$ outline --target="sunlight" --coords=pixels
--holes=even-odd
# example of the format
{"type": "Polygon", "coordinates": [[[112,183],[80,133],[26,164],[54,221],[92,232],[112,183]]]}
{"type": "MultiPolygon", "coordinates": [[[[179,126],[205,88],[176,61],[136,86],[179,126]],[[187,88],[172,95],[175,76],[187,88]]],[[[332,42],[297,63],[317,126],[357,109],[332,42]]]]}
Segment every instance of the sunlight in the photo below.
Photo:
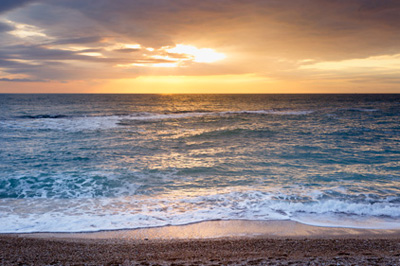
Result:
{"type": "Polygon", "coordinates": [[[366,68],[375,69],[392,69],[392,70],[400,68],[400,54],[391,55],[375,56],[370,57],[361,59],[353,59],[338,61],[334,61],[320,62],[312,64],[303,65],[298,69],[306,69],[329,70],[358,70],[362,69],[365,71],[366,68]]]}
{"type": "MultiPolygon", "coordinates": [[[[157,50],[153,48],[146,48],[146,51],[155,52],[149,55],[145,53],[143,55],[144,59],[142,62],[138,62],[126,64],[117,64],[116,67],[128,68],[135,67],[144,67],[165,68],[188,67],[189,63],[193,62],[200,63],[212,63],[226,58],[226,55],[222,53],[219,53],[210,48],[199,48],[192,46],[179,44],[172,48],[169,46],[163,47],[157,50]]],[[[128,48],[136,47],[140,47],[138,46],[132,45],[128,48]]],[[[126,44],[124,47],[128,47],[126,44]]]]}
{"type": "Polygon", "coordinates": [[[135,78],[128,79],[110,80],[107,82],[103,82],[100,91],[102,93],[108,93],[118,88],[121,93],[132,93],[133,91],[136,93],[174,93],[242,93],[246,89],[248,93],[274,92],[279,87],[274,80],[252,74],[244,74],[240,75],[224,75],[202,76],[178,76],[174,75],[158,76],[142,76],[135,78]]]}
{"type": "Polygon", "coordinates": [[[83,52],[78,54],[82,55],[96,57],[104,56],[100,53],[96,52],[83,52]]]}
{"type": "Polygon", "coordinates": [[[122,44],[123,48],[134,49],[140,49],[142,48],[140,44],[123,44],[123,46],[122,44]]]}
{"type": "Polygon", "coordinates": [[[156,67],[169,68],[178,67],[178,64],[176,63],[155,63],[148,66],[154,67],[156,67]]]}
{"type": "Polygon", "coordinates": [[[192,57],[194,62],[203,63],[210,63],[218,61],[223,59],[226,58],[226,55],[222,53],[219,53],[209,48],[200,48],[200,49],[194,46],[179,44],[174,47],[175,48],[166,49],[167,52],[172,53],[179,54],[188,55],[192,57]]]}
{"type": "Polygon", "coordinates": [[[140,44],[133,44],[117,42],[110,45],[109,45],[103,48],[107,51],[110,51],[122,49],[134,49],[138,50],[143,48],[142,47],[140,44]]]}
{"type": "Polygon", "coordinates": [[[51,38],[44,33],[43,34],[43,29],[41,29],[33,25],[31,25],[19,23],[13,22],[15,21],[6,20],[5,22],[8,24],[12,25],[15,29],[13,31],[9,31],[8,33],[22,39],[32,37],[34,37],[51,38]]]}

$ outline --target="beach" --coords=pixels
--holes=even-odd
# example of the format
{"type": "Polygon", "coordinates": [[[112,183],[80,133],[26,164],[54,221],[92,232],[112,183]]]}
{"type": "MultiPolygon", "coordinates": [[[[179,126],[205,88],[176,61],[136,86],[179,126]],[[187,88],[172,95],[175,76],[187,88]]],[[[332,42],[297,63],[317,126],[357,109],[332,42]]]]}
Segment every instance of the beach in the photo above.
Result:
{"type": "Polygon", "coordinates": [[[27,234],[4,234],[0,236],[0,265],[400,265],[400,230],[380,230],[316,227],[290,222],[280,222],[280,224],[272,222],[232,221],[214,221],[181,226],[134,230],[111,231],[92,233],[69,234],[55,233],[27,234]],[[206,227],[215,233],[215,237],[201,235],[206,227]],[[246,228],[259,228],[258,232],[243,234],[246,228]],[[222,233],[221,228],[228,228],[222,233]],[[193,234],[188,237],[188,231],[193,234]],[[235,226],[237,230],[231,231],[235,226]],[[260,228],[264,228],[264,234],[260,228]]]}
{"type": "Polygon", "coordinates": [[[400,265],[400,189],[399,95],[150,95],[49,95],[16,95],[0,95],[0,265],[283,265],[400,265]]]}

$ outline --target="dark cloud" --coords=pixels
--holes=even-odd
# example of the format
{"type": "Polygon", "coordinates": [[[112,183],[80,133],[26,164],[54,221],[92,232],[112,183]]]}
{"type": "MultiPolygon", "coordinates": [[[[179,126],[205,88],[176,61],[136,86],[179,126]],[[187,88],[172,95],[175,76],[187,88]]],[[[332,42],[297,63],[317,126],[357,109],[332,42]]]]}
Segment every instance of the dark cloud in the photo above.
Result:
{"type": "Polygon", "coordinates": [[[27,64],[16,61],[4,59],[0,59],[0,68],[17,69],[17,70],[27,66],[29,66],[29,64],[27,64]]]}
{"type": "Polygon", "coordinates": [[[0,78],[0,81],[7,82],[45,82],[45,80],[29,79],[16,79],[4,78],[0,78]]]}
{"type": "Polygon", "coordinates": [[[128,53],[137,52],[141,50],[141,49],[128,48],[125,48],[121,49],[116,49],[113,51],[123,53],[128,53]]]}
{"type": "Polygon", "coordinates": [[[35,2],[35,0],[1,0],[0,5],[0,13],[2,13],[11,10],[15,8],[20,7],[28,3],[35,2]]]}
{"type": "Polygon", "coordinates": [[[82,37],[65,39],[61,39],[54,42],[53,44],[87,44],[100,42],[102,39],[102,37],[98,36],[90,36],[88,37],[82,37]]]}
{"type": "MultiPolygon", "coordinates": [[[[83,61],[92,62],[101,62],[120,63],[124,63],[131,62],[130,59],[124,58],[104,58],[85,55],[85,53],[97,53],[103,51],[100,49],[87,49],[76,51],[72,51],[68,50],[60,49],[49,48],[45,46],[35,45],[17,45],[13,46],[10,46],[0,49],[0,58],[7,59],[18,59],[35,61],[68,61],[75,60],[85,62],[83,61]]],[[[3,60],[4,61],[10,62],[12,61],[3,60]]],[[[1,59],[0,64],[1,66],[1,59]]]]}
{"type": "Polygon", "coordinates": [[[70,60],[86,58],[78,55],[74,52],[65,50],[55,49],[49,49],[45,47],[32,45],[16,45],[14,46],[7,47],[4,49],[0,50],[0,54],[2,54],[5,56],[12,57],[16,59],[31,60],[70,60]]]}
{"type": "Polygon", "coordinates": [[[13,27],[5,23],[0,22],[0,33],[3,32],[10,31],[14,29],[13,27]]]}
{"type": "Polygon", "coordinates": [[[400,8],[400,2],[396,0],[383,0],[385,1],[379,0],[371,0],[367,1],[359,1],[360,5],[360,10],[365,11],[372,12],[376,12],[389,11],[400,8]]]}
{"type": "MultiPolygon", "coordinates": [[[[132,57],[101,57],[85,55],[85,53],[99,53],[105,51],[102,49],[85,49],[77,51],[73,51],[49,48],[45,46],[35,45],[16,45],[12,46],[7,46],[0,49],[0,68],[4,70],[9,74],[24,74],[31,78],[21,79],[26,81],[33,80],[69,80],[91,78],[124,78],[131,77],[135,73],[140,73],[140,70],[130,68],[129,65],[136,64],[147,65],[165,63],[173,63],[176,61],[159,58],[151,58],[140,55],[132,57]],[[114,67],[119,64],[128,66],[126,67],[114,67]]],[[[1,81],[18,81],[18,79],[5,78],[1,81]]]]}

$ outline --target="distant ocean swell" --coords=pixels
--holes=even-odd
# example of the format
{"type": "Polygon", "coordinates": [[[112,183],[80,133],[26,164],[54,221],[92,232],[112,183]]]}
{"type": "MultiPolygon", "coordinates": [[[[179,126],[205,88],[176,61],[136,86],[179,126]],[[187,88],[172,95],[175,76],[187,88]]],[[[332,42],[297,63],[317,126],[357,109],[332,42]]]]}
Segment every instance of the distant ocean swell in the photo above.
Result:
{"type": "MultiPolygon", "coordinates": [[[[86,130],[105,130],[121,126],[130,126],[137,122],[147,122],[166,120],[174,120],[207,117],[219,117],[240,116],[245,117],[249,115],[269,115],[298,116],[309,115],[319,111],[326,115],[334,115],[337,110],[325,110],[256,110],[213,112],[195,112],[165,113],[163,114],[142,112],[130,114],[122,115],[96,116],[70,116],[59,114],[51,114],[23,115],[19,116],[14,119],[7,119],[0,122],[0,127],[15,129],[30,130],[44,129],[57,130],[77,131],[86,130]]],[[[376,109],[349,108],[344,110],[348,111],[367,112],[376,112],[376,109]]]]}
{"type": "Polygon", "coordinates": [[[249,115],[307,115],[315,112],[311,110],[298,111],[292,110],[259,110],[257,111],[237,111],[215,112],[188,112],[164,114],[152,113],[137,113],[126,115],[94,116],[69,116],[58,114],[49,114],[27,115],[18,116],[13,120],[6,120],[0,121],[0,126],[22,129],[46,129],[61,130],[65,129],[76,130],[89,130],[108,129],[121,126],[131,125],[131,122],[140,121],[155,121],[177,119],[184,119],[200,117],[215,116],[249,115]]]}

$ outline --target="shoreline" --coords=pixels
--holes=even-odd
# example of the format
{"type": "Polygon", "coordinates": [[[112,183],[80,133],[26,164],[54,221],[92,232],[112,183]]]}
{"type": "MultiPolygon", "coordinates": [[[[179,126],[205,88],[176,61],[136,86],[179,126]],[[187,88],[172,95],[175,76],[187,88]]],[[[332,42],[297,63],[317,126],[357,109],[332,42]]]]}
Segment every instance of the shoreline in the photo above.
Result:
{"type": "Polygon", "coordinates": [[[107,231],[88,233],[45,233],[23,234],[0,234],[0,265],[279,265],[283,264],[306,265],[331,265],[400,265],[400,230],[366,229],[319,227],[306,225],[295,222],[285,221],[271,221],[265,222],[237,221],[211,221],[181,226],[172,226],[131,230],[107,231]]]}
{"type": "Polygon", "coordinates": [[[286,220],[273,220],[265,221],[243,220],[212,220],[180,225],[172,225],[133,229],[105,230],[90,232],[45,232],[23,233],[4,233],[0,235],[4,235],[37,238],[80,239],[114,239],[137,240],[164,240],[187,239],[205,239],[228,238],[242,237],[253,238],[261,237],[262,238],[356,238],[400,238],[400,229],[378,229],[343,227],[331,227],[310,225],[294,221],[286,220]]]}

